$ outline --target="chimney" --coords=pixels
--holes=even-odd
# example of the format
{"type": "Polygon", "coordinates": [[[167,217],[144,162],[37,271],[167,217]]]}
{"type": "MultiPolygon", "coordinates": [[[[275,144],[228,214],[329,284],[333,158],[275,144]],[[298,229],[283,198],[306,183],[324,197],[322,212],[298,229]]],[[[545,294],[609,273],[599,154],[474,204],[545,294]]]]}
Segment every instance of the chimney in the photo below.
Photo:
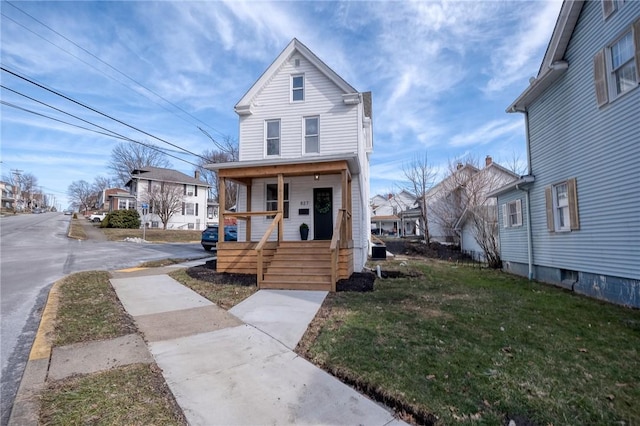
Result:
{"type": "Polygon", "coordinates": [[[463,164],[460,162],[458,162],[456,166],[456,170],[459,170],[463,168],[463,164]]]}
{"type": "Polygon", "coordinates": [[[388,196],[388,200],[392,199],[393,198],[393,194],[391,193],[389,193],[388,196]]]}
{"type": "Polygon", "coordinates": [[[487,155],[485,159],[485,166],[488,166],[492,164],[492,157],[489,155],[487,155]]]}
{"type": "Polygon", "coordinates": [[[194,178],[198,180],[200,179],[200,171],[198,170],[196,170],[194,174],[194,178]]]}

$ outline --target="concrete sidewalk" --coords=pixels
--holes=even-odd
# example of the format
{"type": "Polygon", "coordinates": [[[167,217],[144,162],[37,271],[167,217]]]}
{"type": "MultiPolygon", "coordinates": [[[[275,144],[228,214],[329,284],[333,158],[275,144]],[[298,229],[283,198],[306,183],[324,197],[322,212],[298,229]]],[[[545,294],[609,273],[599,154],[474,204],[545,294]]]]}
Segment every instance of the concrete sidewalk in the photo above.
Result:
{"type": "Polygon", "coordinates": [[[127,312],[133,317],[165,379],[191,425],[321,424],[378,425],[405,424],[395,419],[391,411],[369,399],[297,355],[293,350],[326,297],[326,292],[261,290],[227,312],[166,275],[120,274],[111,282],[127,312]]]}

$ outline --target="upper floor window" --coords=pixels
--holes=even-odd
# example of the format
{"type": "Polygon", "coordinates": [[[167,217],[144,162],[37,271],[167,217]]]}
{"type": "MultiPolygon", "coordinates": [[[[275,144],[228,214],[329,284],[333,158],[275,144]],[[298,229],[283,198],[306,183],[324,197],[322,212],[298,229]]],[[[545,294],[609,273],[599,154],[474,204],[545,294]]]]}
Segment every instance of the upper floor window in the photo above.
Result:
{"type": "Polygon", "coordinates": [[[594,61],[594,79],[598,106],[602,106],[633,89],[639,85],[640,77],[639,63],[640,39],[640,19],[634,23],[633,27],[624,32],[616,41],[595,54],[594,61]]]}
{"type": "Polygon", "coordinates": [[[291,100],[294,102],[300,101],[304,101],[304,75],[294,75],[291,79],[291,100]]]}
{"type": "Polygon", "coordinates": [[[184,186],[184,195],[191,196],[197,195],[196,191],[196,187],[193,185],[188,185],[188,184],[184,186]]]}
{"type": "Polygon", "coordinates": [[[266,155],[271,156],[280,155],[280,120],[266,120],[266,155]]]}
{"type": "Polygon", "coordinates": [[[304,119],[305,145],[305,153],[319,153],[319,117],[309,117],[304,119]]]}
{"type": "Polygon", "coordinates": [[[576,179],[575,178],[549,186],[545,188],[545,192],[547,215],[547,222],[548,230],[552,232],[559,232],[575,230],[579,229],[578,207],[577,194],[576,179]]]}
{"type": "Polygon", "coordinates": [[[614,12],[622,7],[626,1],[627,0],[602,0],[602,7],[604,18],[605,19],[606,19],[614,12]]]}
{"type": "Polygon", "coordinates": [[[610,58],[610,80],[611,90],[615,96],[619,95],[637,86],[638,84],[638,79],[635,60],[635,50],[632,35],[632,31],[628,31],[615,43],[609,48],[610,58]]]}

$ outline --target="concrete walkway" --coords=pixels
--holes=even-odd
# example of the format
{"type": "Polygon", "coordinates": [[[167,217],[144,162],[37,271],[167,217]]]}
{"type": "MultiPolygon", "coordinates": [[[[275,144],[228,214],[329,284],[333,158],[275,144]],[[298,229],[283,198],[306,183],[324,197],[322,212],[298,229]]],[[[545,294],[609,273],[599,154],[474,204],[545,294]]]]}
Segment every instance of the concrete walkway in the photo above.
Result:
{"type": "Polygon", "coordinates": [[[165,379],[191,425],[321,424],[376,425],[405,424],[394,418],[392,412],[369,399],[297,355],[293,350],[326,297],[326,292],[261,290],[227,312],[166,275],[147,275],[139,274],[120,274],[111,281],[124,307],[134,319],[165,379]]]}

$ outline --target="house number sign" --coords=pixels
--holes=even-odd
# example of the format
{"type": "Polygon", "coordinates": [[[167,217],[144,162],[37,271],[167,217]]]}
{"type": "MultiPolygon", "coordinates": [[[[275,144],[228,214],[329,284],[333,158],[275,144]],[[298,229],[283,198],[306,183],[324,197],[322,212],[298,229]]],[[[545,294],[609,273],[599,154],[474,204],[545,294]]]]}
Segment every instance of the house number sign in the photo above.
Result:
{"type": "Polygon", "coordinates": [[[307,206],[309,205],[309,201],[300,201],[300,205],[303,206],[307,206]]]}

